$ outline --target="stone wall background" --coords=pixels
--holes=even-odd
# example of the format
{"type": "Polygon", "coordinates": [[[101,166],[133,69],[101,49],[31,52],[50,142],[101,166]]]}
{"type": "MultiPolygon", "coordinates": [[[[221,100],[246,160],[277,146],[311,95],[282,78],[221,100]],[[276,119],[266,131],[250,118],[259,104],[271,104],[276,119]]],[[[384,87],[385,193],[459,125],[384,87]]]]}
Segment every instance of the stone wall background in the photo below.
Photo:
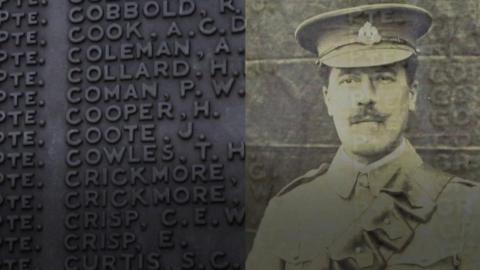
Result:
{"type": "MultiPolygon", "coordinates": [[[[394,1],[344,0],[246,0],[247,19],[246,56],[247,87],[246,114],[247,158],[247,214],[246,227],[249,233],[249,247],[269,199],[290,181],[323,163],[331,160],[339,144],[333,124],[326,112],[321,93],[322,82],[317,72],[314,55],[305,51],[295,42],[294,31],[298,24],[307,18],[329,10],[363,4],[392,2],[394,1]]],[[[430,32],[420,43],[420,65],[417,75],[420,85],[416,114],[411,118],[408,136],[426,162],[444,171],[476,181],[480,179],[480,0],[406,0],[393,2],[415,4],[430,11],[434,17],[434,24],[430,32]]]]}

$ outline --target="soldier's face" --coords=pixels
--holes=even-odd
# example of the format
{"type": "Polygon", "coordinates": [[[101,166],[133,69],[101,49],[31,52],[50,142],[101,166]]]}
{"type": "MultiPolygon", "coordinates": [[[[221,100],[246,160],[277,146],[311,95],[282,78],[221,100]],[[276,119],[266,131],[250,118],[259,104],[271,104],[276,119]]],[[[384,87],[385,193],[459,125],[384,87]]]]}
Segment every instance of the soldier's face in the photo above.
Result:
{"type": "Polygon", "coordinates": [[[333,118],[339,137],[345,150],[359,156],[370,157],[380,156],[389,152],[397,145],[406,127],[409,111],[415,109],[416,93],[416,83],[409,85],[405,68],[400,62],[389,66],[357,68],[332,68],[329,79],[329,85],[323,89],[325,100],[329,113],[333,118]]]}

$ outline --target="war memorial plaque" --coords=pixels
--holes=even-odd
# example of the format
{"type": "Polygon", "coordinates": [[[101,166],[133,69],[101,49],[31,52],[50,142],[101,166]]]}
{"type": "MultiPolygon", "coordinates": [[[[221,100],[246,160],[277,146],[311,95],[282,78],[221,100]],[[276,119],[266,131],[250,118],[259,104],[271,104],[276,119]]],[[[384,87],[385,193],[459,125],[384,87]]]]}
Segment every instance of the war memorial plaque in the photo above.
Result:
{"type": "Polygon", "coordinates": [[[244,267],[244,161],[245,157],[244,126],[245,77],[244,73],[245,35],[244,2],[235,0],[152,0],[130,1],[82,0],[2,0],[0,7],[0,269],[17,270],[38,269],[61,270],[103,269],[110,270],[163,269],[240,269],[244,267]]]}

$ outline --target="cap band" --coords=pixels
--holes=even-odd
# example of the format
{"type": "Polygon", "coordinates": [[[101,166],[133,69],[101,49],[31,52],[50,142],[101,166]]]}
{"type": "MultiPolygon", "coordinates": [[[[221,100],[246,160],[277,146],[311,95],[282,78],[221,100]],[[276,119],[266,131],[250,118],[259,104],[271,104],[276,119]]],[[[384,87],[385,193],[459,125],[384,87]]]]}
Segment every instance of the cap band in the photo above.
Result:
{"type": "MultiPolygon", "coordinates": [[[[363,44],[359,42],[358,41],[358,40],[354,38],[350,38],[349,40],[344,40],[343,42],[339,42],[334,46],[328,49],[324,49],[322,53],[319,53],[318,57],[320,60],[325,57],[332,52],[342,47],[354,44],[363,44]]],[[[404,44],[409,46],[413,49],[416,50],[414,45],[412,44],[408,41],[404,39],[402,39],[398,37],[382,37],[380,42],[387,42],[391,43],[404,44]]],[[[368,46],[373,46],[371,45],[365,45],[368,46]]]]}

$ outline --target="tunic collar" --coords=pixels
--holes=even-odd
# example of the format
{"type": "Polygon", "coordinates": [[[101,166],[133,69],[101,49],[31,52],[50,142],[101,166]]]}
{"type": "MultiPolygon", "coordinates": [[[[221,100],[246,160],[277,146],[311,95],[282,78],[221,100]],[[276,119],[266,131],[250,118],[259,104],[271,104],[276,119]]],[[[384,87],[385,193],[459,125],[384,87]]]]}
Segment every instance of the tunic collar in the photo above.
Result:
{"type": "Polygon", "coordinates": [[[326,174],[330,186],[344,199],[348,199],[352,196],[356,181],[359,173],[364,173],[368,174],[371,190],[376,196],[384,186],[388,184],[391,179],[401,171],[406,172],[420,166],[423,162],[422,160],[408,140],[404,138],[399,146],[393,151],[379,160],[367,165],[358,162],[350,158],[345,152],[342,147],[340,147],[326,174]]]}

